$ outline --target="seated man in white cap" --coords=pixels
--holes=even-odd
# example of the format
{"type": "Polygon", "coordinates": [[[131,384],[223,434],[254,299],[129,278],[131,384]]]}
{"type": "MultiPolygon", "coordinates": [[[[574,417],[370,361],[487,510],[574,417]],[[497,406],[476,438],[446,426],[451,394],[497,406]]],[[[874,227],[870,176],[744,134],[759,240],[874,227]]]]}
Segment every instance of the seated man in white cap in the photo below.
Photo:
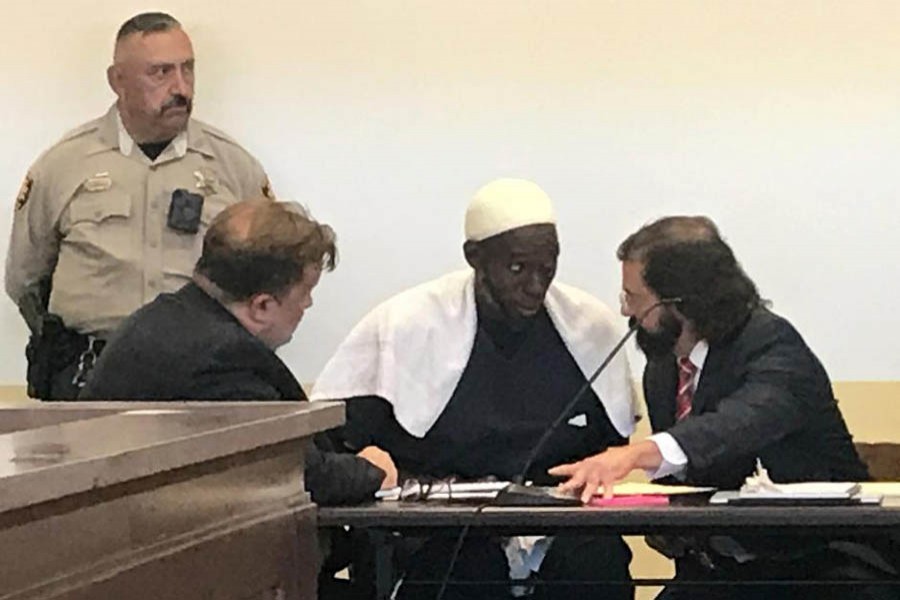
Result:
{"type": "MultiPolygon", "coordinates": [[[[547,467],[627,442],[635,421],[632,383],[624,353],[613,361],[542,449],[526,473],[522,473],[531,450],[619,338],[612,311],[584,291],[554,283],[559,247],[551,199],[535,184],[524,180],[500,179],[478,190],[466,213],[464,254],[471,267],[408,290],[378,306],[356,326],[323,370],[311,399],[348,399],[344,442],[352,449],[375,445],[389,452],[401,474],[418,478],[511,479],[521,476],[548,485],[547,467]]],[[[535,596],[632,598],[628,572],[630,552],[620,537],[559,535],[551,541],[499,540],[476,536],[466,540],[452,573],[453,580],[502,581],[510,578],[576,582],[617,581],[623,584],[580,588],[536,585],[535,596]]],[[[406,564],[406,580],[440,580],[446,571],[455,540],[432,538],[406,564]]],[[[468,585],[449,588],[446,598],[498,598],[498,587],[468,585]]],[[[433,598],[437,588],[403,584],[397,598],[433,598]]]]}

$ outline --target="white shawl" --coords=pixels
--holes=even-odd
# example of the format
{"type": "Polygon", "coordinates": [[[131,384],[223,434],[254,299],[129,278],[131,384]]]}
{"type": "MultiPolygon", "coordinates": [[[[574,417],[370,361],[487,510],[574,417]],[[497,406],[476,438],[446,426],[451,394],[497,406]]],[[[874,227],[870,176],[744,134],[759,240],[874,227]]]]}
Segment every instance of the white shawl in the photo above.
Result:
{"type": "MultiPolygon", "coordinates": [[[[449,402],[467,364],[473,347],[477,326],[473,270],[452,273],[402,292],[373,309],[350,333],[327,364],[316,382],[311,400],[332,400],[374,395],[392,403],[397,421],[410,434],[421,438],[430,430],[449,402]]],[[[589,377],[620,338],[613,313],[602,302],[582,290],[554,282],[546,293],[545,306],[554,325],[585,377],[589,377]]],[[[633,433],[636,415],[633,385],[625,352],[621,352],[592,386],[616,430],[625,438],[633,433]]]]}

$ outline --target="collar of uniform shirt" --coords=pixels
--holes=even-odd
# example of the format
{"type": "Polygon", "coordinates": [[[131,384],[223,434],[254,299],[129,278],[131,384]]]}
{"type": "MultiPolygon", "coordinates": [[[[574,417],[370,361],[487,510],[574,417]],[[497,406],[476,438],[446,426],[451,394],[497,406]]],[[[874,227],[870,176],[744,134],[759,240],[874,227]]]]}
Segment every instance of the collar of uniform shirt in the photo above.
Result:
{"type": "MultiPolygon", "coordinates": [[[[136,144],[125,128],[118,110],[116,110],[116,118],[118,133],[119,150],[125,156],[131,156],[136,144]]],[[[174,149],[177,157],[181,158],[186,154],[188,146],[188,136],[187,129],[178,134],[170,144],[174,149]]]]}

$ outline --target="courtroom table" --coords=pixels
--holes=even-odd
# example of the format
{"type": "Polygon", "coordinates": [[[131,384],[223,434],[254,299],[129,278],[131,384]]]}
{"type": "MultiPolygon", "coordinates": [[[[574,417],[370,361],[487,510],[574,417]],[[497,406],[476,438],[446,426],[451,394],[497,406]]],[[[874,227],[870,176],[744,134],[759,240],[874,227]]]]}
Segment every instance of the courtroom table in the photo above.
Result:
{"type": "Polygon", "coordinates": [[[124,403],[37,403],[0,409],[0,600],[51,600],[123,599],[134,600],[315,600],[319,557],[315,508],[303,486],[303,457],[309,436],[343,422],[343,407],[340,403],[252,402],[124,403]]]}
{"type": "MultiPolygon", "coordinates": [[[[818,536],[853,538],[890,533],[900,536],[900,506],[762,506],[742,507],[710,505],[706,494],[672,498],[672,505],[641,507],[531,507],[487,506],[475,503],[417,502],[382,501],[362,506],[321,508],[318,517],[319,527],[351,527],[368,531],[375,547],[376,589],[379,598],[388,598],[397,578],[393,562],[393,547],[402,536],[458,535],[462,528],[469,527],[467,535],[548,535],[559,533],[640,535],[645,534],[704,534],[818,536]]],[[[635,580],[643,585],[661,585],[665,580],[635,580]]]]}

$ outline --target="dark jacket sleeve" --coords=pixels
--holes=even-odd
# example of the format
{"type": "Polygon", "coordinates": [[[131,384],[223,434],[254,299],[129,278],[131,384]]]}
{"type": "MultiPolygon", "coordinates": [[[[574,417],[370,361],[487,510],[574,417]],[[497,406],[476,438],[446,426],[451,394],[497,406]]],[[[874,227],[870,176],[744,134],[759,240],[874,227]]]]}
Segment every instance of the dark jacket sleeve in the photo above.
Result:
{"type": "Polygon", "coordinates": [[[760,458],[774,480],[783,482],[816,480],[855,481],[867,479],[867,474],[854,449],[851,438],[835,401],[827,373],[797,331],[786,321],[766,311],[758,311],[734,338],[711,345],[694,398],[694,410],[690,417],[668,426],[674,419],[674,370],[661,368],[659,377],[645,378],[648,407],[658,413],[653,421],[654,430],[668,430],[688,457],[688,480],[694,483],[737,488],[754,469],[756,458],[760,458]]]}
{"type": "Polygon", "coordinates": [[[383,470],[355,454],[335,452],[327,436],[319,435],[307,448],[305,477],[307,489],[310,493],[314,502],[320,505],[337,505],[361,503],[372,500],[375,492],[379,489],[386,474],[383,470]]]}
{"type": "MultiPolygon", "coordinates": [[[[799,336],[789,327],[777,327],[778,323],[766,323],[767,327],[745,331],[732,350],[733,358],[724,370],[723,379],[740,383],[725,392],[724,396],[715,399],[716,409],[677,423],[669,430],[688,457],[691,468],[700,471],[747,457],[758,456],[762,449],[808,425],[809,416],[827,407],[821,405],[825,399],[810,388],[816,380],[813,363],[799,336]]],[[[703,377],[709,375],[705,366],[700,385],[704,386],[703,377]]]]}
{"type": "MultiPolygon", "coordinates": [[[[366,460],[342,449],[333,442],[330,432],[323,432],[316,435],[313,442],[307,446],[305,468],[305,485],[314,502],[322,506],[356,504],[373,500],[374,493],[379,489],[386,475],[384,471],[366,460]]],[[[277,391],[270,387],[269,396],[263,395],[267,386],[265,381],[255,380],[250,376],[240,378],[240,383],[235,382],[231,385],[224,388],[243,398],[278,398],[277,391]]]]}
{"type": "Polygon", "coordinates": [[[391,406],[388,402],[377,396],[366,396],[347,399],[345,403],[345,424],[331,432],[331,439],[341,446],[353,451],[358,451],[373,444],[389,452],[387,441],[391,436],[387,434],[388,426],[394,419],[391,406]]]}
{"type": "MultiPolygon", "coordinates": [[[[375,492],[379,489],[386,474],[383,470],[353,453],[342,451],[333,442],[329,432],[324,432],[314,436],[314,441],[307,446],[305,468],[305,485],[314,502],[322,506],[335,505],[356,504],[372,500],[375,492]]],[[[237,398],[278,398],[278,392],[263,381],[246,376],[219,388],[221,392],[229,394],[237,398]]]]}

